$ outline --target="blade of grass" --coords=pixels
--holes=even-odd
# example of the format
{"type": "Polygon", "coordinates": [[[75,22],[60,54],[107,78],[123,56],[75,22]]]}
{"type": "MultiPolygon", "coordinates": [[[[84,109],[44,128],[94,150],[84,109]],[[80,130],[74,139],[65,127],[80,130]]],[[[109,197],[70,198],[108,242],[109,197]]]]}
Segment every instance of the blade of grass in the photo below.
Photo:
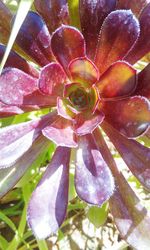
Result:
{"type": "Polygon", "coordinates": [[[40,250],[48,250],[48,247],[45,240],[37,240],[38,245],[39,249],[40,250]]]}
{"type": "Polygon", "coordinates": [[[8,246],[9,243],[7,242],[5,238],[1,235],[0,236],[0,249],[5,250],[8,246]]]}
{"type": "Polygon", "coordinates": [[[16,231],[17,230],[15,224],[4,214],[1,210],[0,212],[0,219],[6,223],[15,233],[16,231]]]}
{"type": "Polygon", "coordinates": [[[21,0],[19,4],[19,5],[16,17],[12,28],[12,32],[11,32],[10,36],[6,49],[5,53],[0,66],[0,75],[6,62],[13,45],[20,28],[28,12],[31,7],[32,4],[34,0],[21,0]]]}
{"type": "Polygon", "coordinates": [[[27,244],[25,240],[24,242],[23,235],[25,229],[26,223],[26,205],[25,205],[23,210],[22,213],[22,214],[19,225],[18,230],[17,230],[15,235],[12,241],[10,242],[8,247],[7,250],[17,250],[20,243],[23,242],[24,244],[25,246],[26,244],[27,249],[29,249],[28,246],[29,248],[28,242],[27,244]]]}

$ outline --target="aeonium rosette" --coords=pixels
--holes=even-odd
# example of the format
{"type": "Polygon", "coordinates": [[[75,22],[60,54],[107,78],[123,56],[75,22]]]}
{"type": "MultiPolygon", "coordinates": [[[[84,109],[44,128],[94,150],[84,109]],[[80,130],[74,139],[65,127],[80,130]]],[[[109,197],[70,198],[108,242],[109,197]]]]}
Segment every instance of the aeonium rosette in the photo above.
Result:
{"type": "MultiPolygon", "coordinates": [[[[136,249],[141,249],[144,240],[144,249],[149,249],[149,239],[145,239],[147,232],[150,228],[150,218],[146,209],[140,204],[139,200],[120,172],[110,152],[100,129],[100,125],[120,154],[128,167],[145,188],[150,189],[150,172],[149,168],[150,150],[134,139],[144,134],[148,137],[148,130],[150,123],[150,104],[148,99],[150,95],[150,65],[138,74],[132,65],[150,51],[148,36],[150,32],[149,18],[150,4],[146,1],[139,1],[138,3],[112,0],[103,1],[101,0],[93,1],[80,0],[79,6],[80,22],[82,31],[70,25],[69,13],[67,1],[45,1],[37,0],[33,3],[40,15],[34,12],[29,12],[19,32],[16,42],[40,67],[39,71],[14,52],[10,53],[6,66],[0,78],[0,112],[2,116],[7,116],[48,107],[53,107],[53,111],[43,117],[27,122],[2,128],[0,132],[0,168],[1,180],[4,180],[0,192],[1,197],[8,192],[16,183],[43,149],[49,146],[49,140],[54,142],[57,146],[55,153],[44,174],[33,194],[29,203],[28,212],[28,222],[35,235],[40,238],[45,238],[57,230],[64,220],[66,213],[68,201],[69,167],[71,150],[75,155],[75,185],[78,196],[87,203],[100,206],[110,198],[110,208],[121,235],[136,249]]],[[[0,51],[1,57],[4,52],[4,46],[1,44],[0,51]]],[[[6,8],[3,3],[1,8],[6,14],[6,8]]]]}

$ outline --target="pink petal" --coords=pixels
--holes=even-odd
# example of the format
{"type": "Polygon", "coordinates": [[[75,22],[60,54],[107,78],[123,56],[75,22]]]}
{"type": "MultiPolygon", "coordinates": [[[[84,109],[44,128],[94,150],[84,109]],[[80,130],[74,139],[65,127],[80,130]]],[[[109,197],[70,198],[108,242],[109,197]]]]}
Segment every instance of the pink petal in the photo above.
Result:
{"type": "Polygon", "coordinates": [[[100,73],[102,73],[114,62],[123,59],[127,53],[128,53],[135,43],[139,35],[140,30],[138,21],[134,16],[130,10],[118,10],[109,14],[107,18],[106,18],[104,22],[101,30],[95,59],[95,63],[98,68],[100,71],[100,73]]]}
{"type": "Polygon", "coordinates": [[[68,70],[68,66],[71,61],[79,57],[84,57],[85,55],[85,42],[83,36],[80,31],[73,27],[63,25],[55,31],[52,36],[51,43],[52,50],[57,60],[63,67],[65,71],[69,74],[68,70]]]}
{"type": "Polygon", "coordinates": [[[69,174],[69,172],[70,149],[61,147],[58,147],[50,163],[47,168],[45,173],[40,182],[33,193],[31,198],[29,204],[27,215],[27,218],[29,225],[38,239],[42,239],[46,238],[51,234],[56,232],[59,228],[65,218],[66,214],[68,199],[69,174]]]}
{"type": "Polygon", "coordinates": [[[79,138],[79,146],[77,150],[76,157],[75,181],[75,185],[77,193],[80,198],[88,203],[100,206],[106,201],[109,199],[112,194],[114,190],[114,183],[113,178],[110,171],[102,157],[101,153],[100,152],[97,148],[93,138],[92,135],[88,135],[80,137],[79,138]]]}
{"type": "Polygon", "coordinates": [[[62,117],[58,117],[56,121],[55,121],[49,126],[45,127],[42,131],[43,135],[54,142],[57,146],[72,147],[77,147],[76,139],[75,136],[74,132],[72,128],[72,122],[69,120],[67,120],[62,117]]]}
{"type": "Polygon", "coordinates": [[[0,118],[11,116],[19,114],[22,114],[23,112],[24,111],[19,108],[15,106],[12,106],[6,105],[1,102],[0,103],[0,118]]]}
{"type": "Polygon", "coordinates": [[[130,138],[138,137],[146,131],[150,124],[150,104],[148,100],[146,98],[138,96],[136,96],[123,100],[111,102],[106,102],[104,108],[103,112],[104,112],[106,116],[106,120],[115,128],[122,134],[127,137],[130,138]]]}
{"type": "Polygon", "coordinates": [[[150,38],[149,40],[150,34],[150,14],[149,16],[150,10],[150,2],[144,9],[140,15],[139,19],[140,25],[140,36],[132,51],[124,59],[132,64],[133,64],[143,57],[146,54],[150,51],[150,38]]]}
{"type": "Polygon", "coordinates": [[[85,38],[87,51],[87,54],[89,58],[93,59],[94,55],[95,55],[95,51],[97,44],[99,32],[103,22],[106,17],[109,13],[115,9],[116,1],[117,0],[95,0],[94,2],[92,1],[80,0],[80,4],[79,7],[81,24],[82,32],[85,38]]]}
{"type": "Polygon", "coordinates": [[[137,0],[139,1],[135,0],[119,0],[117,5],[117,9],[131,9],[133,13],[137,16],[139,16],[139,15],[142,10],[150,1],[148,0],[137,0]]]}
{"type": "Polygon", "coordinates": [[[72,110],[69,105],[69,101],[65,98],[59,98],[58,96],[57,101],[57,110],[59,115],[66,119],[72,120],[74,119],[76,114],[73,112],[73,108],[72,110]]]}
{"type": "Polygon", "coordinates": [[[65,73],[59,64],[55,63],[51,63],[47,65],[41,70],[39,80],[39,88],[43,93],[54,97],[54,95],[56,99],[57,97],[58,96],[62,96],[64,86],[62,85],[68,81],[65,73]]]}
{"type": "Polygon", "coordinates": [[[130,94],[135,90],[136,84],[136,70],[130,65],[122,61],[120,61],[111,65],[102,75],[98,83],[96,83],[96,86],[99,92],[100,96],[101,97],[106,98],[110,98],[117,97],[126,96],[130,94]]]}
{"type": "Polygon", "coordinates": [[[23,108],[25,108],[29,106],[31,106],[32,110],[46,107],[52,107],[56,106],[56,98],[55,96],[51,96],[51,97],[48,95],[43,94],[38,90],[35,91],[31,93],[32,94],[27,95],[24,97],[22,105],[23,105],[23,108]]]}
{"type": "Polygon", "coordinates": [[[51,32],[55,31],[61,24],[69,24],[69,15],[68,4],[66,0],[50,0],[46,1],[40,0],[35,0],[34,3],[34,5],[36,9],[40,14],[43,18],[46,23],[49,30],[51,32]]]}
{"type": "Polygon", "coordinates": [[[149,166],[150,160],[150,149],[143,146],[143,145],[136,141],[131,139],[130,140],[126,138],[120,134],[112,127],[108,124],[104,123],[102,127],[106,133],[109,137],[111,141],[114,145],[125,162],[131,171],[142,184],[144,187],[150,190],[150,170],[149,166]]]}
{"type": "Polygon", "coordinates": [[[12,125],[0,129],[0,160],[1,158],[0,164],[0,168],[3,168],[12,166],[15,162],[17,160],[30,148],[35,140],[40,136],[42,128],[49,124],[54,120],[55,114],[52,113],[48,115],[41,118],[42,119],[37,119],[32,121],[21,123],[16,125],[12,125]]]}
{"type": "Polygon", "coordinates": [[[49,143],[47,139],[45,137],[41,136],[39,136],[33,143],[32,147],[12,166],[8,168],[0,169],[0,198],[4,196],[11,188],[15,186],[15,185],[24,174],[31,165],[36,159],[43,150],[47,147],[49,143]]]}
{"type": "Polygon", "coordinates": [[[99,72],[95,65],[87,58],[85,57],[83,58],[79,58],[72,61],[71,62],[69,65],[69,70],[72,78],[74,82],[79,82],[84,83],[90,86],[91,85],[93,85],[99,78],[99,72]]]}
{"type": "MultiPolygon", "coordinates": [[[[32,66],[26,62],[23,58],[13,51],[12,50],[9,54],[8,58],[6,62],[5,67],[10,67],[17,68],[34,77],[38,78],[38,74],[39,75],[37,70],[32,66]]],[[[0,60],[1,60],[5,52],[6,48],[6,46],[0,44],[0,60]]]]}
{"type": "Polygon", "coordinates": [[[23,103],[24,97],[30,94],[36,90],[37,90],[37,79],[30,76],[23,72],[18,69],[14,68],[6,68],[0,77],[0,100],[6,104],[13,105],[22,105],[23,103]]]}
{"type": "Polygon", "coordinates": [[[76,134],[82,136],[80,135],[85,135],[93,132],[95,128],[101,124],[103,122],[104,118],[104,114],[102,112],[96,111],[94,114],[86,112],[78,114],[75,119],[74,125],[74,129],[76,134]]]}
{"type": "Polygon", "coordinates": [[[150,64],[148,64],[147,67],[144,68],[138,75],[138,83],[137,88],[135,92],[135,94],[147,97],[148,98],[150,98],[150,64]]]}
{"type": "Polygon", "coordinates": [[[140,201],[135,194],[126,181],[121,173],[118,169],[113,157],[110,152],[106,143],[100,131],[95,130],[94,133],[99,150],[101,150],[103,156],[106,162],[110,168],[115,178],[116,186],[114,193],[111,197],[109,201],[110,206],[112,214],[115,220],[117,226],[122,238],[126,240],[132,247],[138,250],[144,249],[145,250],[149,250],[150,241],[148,233],[150,229],[150,218],[147,211],[140,203],[140,201]]]}
{"type": "Polygon", "coordinates": [[[37,14],[37,13],[29,11],[31,12],[28,12],[27,16],[19,31],[16,41],[19,46],[31,57],[41,66],[43,66],[47,64],[54,59],[52,54],[50,45],[51,39],[48,29],[41,17],[37,14]]]}

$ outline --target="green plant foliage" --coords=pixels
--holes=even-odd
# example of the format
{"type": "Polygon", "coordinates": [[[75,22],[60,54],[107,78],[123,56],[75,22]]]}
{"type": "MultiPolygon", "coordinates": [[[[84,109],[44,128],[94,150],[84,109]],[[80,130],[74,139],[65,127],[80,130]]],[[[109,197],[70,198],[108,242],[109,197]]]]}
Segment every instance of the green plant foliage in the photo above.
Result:
{"type": "Polygon", "coordinates": [[[79,13],[78,7],[79,3],[79,0],[68,0],[69,8],[70,15],[71,19],[71,25],[76,26],[74,27],[80,28],[79,13]]]}
{"type": "Polygon", "coordinates": [[[89,207],[87,214],[87,217],[92,224],[97,228],[98,228],[104,224],[106,222],[108,214],[108,205],[106,202],[102,207],[98,207],[92,206],[94,207],[89,207]]]}

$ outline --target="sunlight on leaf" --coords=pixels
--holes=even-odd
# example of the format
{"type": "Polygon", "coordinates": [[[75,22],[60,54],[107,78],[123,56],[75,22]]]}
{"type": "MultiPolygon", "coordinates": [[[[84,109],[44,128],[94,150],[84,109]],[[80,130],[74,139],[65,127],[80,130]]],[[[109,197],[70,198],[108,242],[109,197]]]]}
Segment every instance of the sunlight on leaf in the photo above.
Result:
{"type": "Polygon", "coordinates": [[[2,235],[0,235],[0,249],[4,250],[7,249],[8,243],[2,235]]]}
{"type": "Polygon", "coordinates": [[[12,32],[11,32],[10,36],[6,49],[5,53],[0,66],[0,75],[6,62],[13,45],[20,28],[29,10],[30,9],[33,2],[33,0],[21,0],[18,8],[17,14],[15,19],[14,24],[12,28],[12,32]]]}
{"type": "Polygon", "coordinates": [[[108,214],[108,203],[104,203],[102,207],[94,207],[96,206],[89,207],[87,214],[87,217],[92,224],[97,228],[98,228],[104,224],[106,222],[108,214]]]}
{"type": "Polygon", "coordinates": [[[80,24],[79,13],[78,4],[79,6],[79,0],[73,0],[75,1],[69,0],[68,1],[69,9],[71,21],[71,25],[76,26],[74,27],[80,28],[80,24]]]}

